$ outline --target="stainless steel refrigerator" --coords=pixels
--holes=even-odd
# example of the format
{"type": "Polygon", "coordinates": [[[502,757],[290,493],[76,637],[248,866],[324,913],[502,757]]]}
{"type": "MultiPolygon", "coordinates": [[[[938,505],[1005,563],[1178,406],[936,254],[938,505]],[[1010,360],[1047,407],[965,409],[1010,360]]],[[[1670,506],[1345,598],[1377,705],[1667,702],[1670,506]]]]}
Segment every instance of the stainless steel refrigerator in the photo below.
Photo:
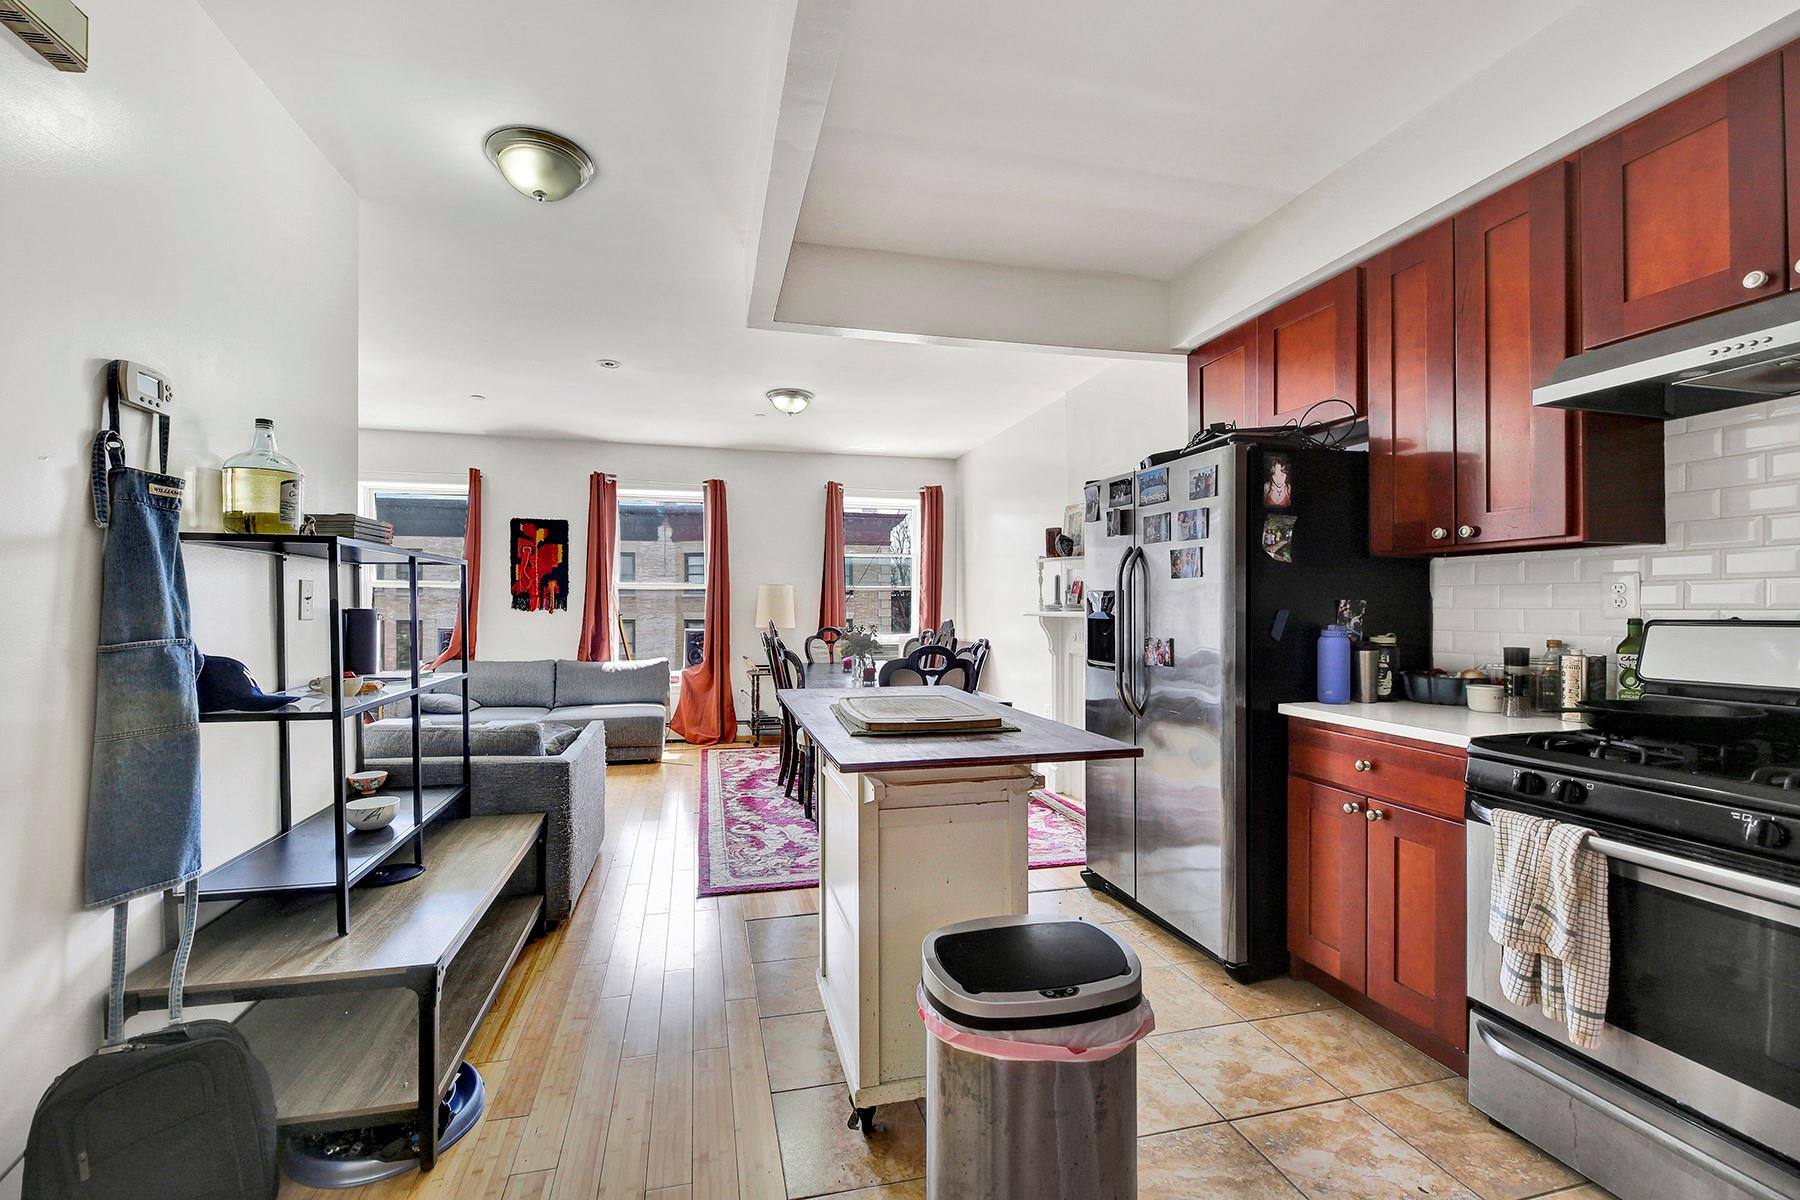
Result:
{"type": "Polygon", "coordinates": [[[1150,456],[1133,471],[1088,483],[1085,537],[1088,594],[1085,720],[1087,729],[1140,745],[1144,756],[1086,766],[1088,882],[1117,895],[1215,957],[1241,980],[1263,978],[1286,971],[1286,728],[1278,704],[1316,698],[1317,634],[1337,618],[1340,599],[1363,611],[1364,633],[1397,635],[1401,669],[1428,663],[1431,609],[1427,562],[1369,555],[1367,531],[1367,455],[1301,441],[1237,436],[1187,452],[1150,456]]]}

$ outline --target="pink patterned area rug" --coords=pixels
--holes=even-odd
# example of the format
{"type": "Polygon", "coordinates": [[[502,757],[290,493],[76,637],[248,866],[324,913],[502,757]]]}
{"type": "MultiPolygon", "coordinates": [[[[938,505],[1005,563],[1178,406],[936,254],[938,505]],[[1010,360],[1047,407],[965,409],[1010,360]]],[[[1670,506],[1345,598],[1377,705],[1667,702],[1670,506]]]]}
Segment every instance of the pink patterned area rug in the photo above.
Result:
{"type": "MultiPolygon", "coordinates": [[[[704,896],[813,887],[820,881],[817,828],[804,817],[797,800],[785,797],[776,781],[780,754],[778,748],[730,748],[703,750],[698,839],[699,869],[698,894],[704,896]]],[[[1085,863],[1085,831],[1081,824],[1034,796],[1029,807],[1030,868],[1076,865],[1085,863]]]]}

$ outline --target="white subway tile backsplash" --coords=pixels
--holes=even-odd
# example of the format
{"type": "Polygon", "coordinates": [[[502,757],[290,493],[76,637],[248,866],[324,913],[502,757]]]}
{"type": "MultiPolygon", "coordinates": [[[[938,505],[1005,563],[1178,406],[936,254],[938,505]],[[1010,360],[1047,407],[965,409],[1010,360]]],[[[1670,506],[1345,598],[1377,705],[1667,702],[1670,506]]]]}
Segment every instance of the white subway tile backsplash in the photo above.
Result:
{"type": "Polygon", "coordinates": [[[1640,610],[1645,618],[1694,619],[1800,612],[1800,397],[1668,423],[1665,429],[1667,543],[1659,545],[1438,560],[1433,562],[1434,654],[1440,666],[1458,668],[1497,661],[1504,645],[1527,645],[1537,652],[1546,637],[1560,637],[1587,653],[1610,652],[1625,633],[1625,621],[1604,608],[1604,575],[1629,571],[1641,575],[1640,610]]]}

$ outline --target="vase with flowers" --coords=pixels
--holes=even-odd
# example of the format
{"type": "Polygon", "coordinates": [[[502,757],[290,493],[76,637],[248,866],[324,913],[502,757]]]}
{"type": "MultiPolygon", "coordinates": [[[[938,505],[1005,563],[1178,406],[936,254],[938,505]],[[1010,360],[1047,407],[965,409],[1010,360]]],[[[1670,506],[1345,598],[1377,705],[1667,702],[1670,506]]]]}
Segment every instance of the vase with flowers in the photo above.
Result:
{"type": "Polygon", "coordinates": [[[853,674],[859,674],[864,684],[873,684],[876,680],[875,657],[882,647],[872,626],[857,626],[853,624],[847,626],[838,647],[853,662],[853,674]]]}

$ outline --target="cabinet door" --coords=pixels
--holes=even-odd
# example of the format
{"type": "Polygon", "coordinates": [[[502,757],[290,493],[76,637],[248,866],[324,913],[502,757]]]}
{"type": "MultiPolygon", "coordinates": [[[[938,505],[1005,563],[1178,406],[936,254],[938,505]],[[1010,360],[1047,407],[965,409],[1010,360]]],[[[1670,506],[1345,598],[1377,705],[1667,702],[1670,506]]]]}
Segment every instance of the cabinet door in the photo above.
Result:
{"type": "Polygon", "coordinates": [[[1455,543],[1461,547],[1564,537],[1575,531],[1571,493],[1579,483],[1570,451],[1576,416],[1564,410],[1533,408],[1532,388],[1565,357],[1570,349],[1567,226],[1569,175],[1567,164],[1558,164],[1483,201],[1455,218],[1456,302],[1455,543]]]}
{"type": "Polygon", "coordinates": [[[1788,250],[1787,255],[1787,276],[1789,289],[1800,288],[1800,41],[1789,46],[1782,51],[1785,141],[1788,250]]]}
{"type": "Polygon", "coordinates": [[[1289,778],[1289,951],[1329,975],[1359,990],[1364,987],[1366,839],[1362,797],[1295,776],[1289,778]]]}
{"type": "MultiPolygon", "coordinates": [[[[1333,397],[1352,403],[1358,415],[1364,412],[1361,390],[1360,273],[1354,267],[1263,314],[1256,322],[1259,410],[1262,424],[1277,425],[1300,418],[1313,403],[1333,397]]],[[[1348,410],[1336,405],[1322,407],[1313,419],[1327,419],[1348,415],[1348,410]]]]}
{"type": "Polygon", "coordinates": [[[1581,151],[1581,302],[1583,346],[1592,347],[1776,294],[1786,285],[1786,207],[1780,58],[1771,55],[1667,106],[1581,151]]]}
{"type": "Polygon", "coordinates": [[[1366,310],[1366,385],[1370,438],[1370,540],[1374,553],[1427,553],[1448,547],[1455,520],[1455,354],[1453,225],[1446,221],[1377,256],[1363,267],[1366,310]]]}
{"type": "Polygon", "coordinates": [[[1224,423],[1248,427],[1258,424],[1256,341],[1255,322],[1249,322],[1191,351],[1188,356],[1189,436],[1208,425],[1224,423]]]}
{"type": "Polygon", "coordinates": [[[1379,819],[1365,820],[1367,840],[1367,996],[1460,1048],[1466,1048],[1464,838],[1461,824],[1374,801],[1368,810],[1379,819]]]}

